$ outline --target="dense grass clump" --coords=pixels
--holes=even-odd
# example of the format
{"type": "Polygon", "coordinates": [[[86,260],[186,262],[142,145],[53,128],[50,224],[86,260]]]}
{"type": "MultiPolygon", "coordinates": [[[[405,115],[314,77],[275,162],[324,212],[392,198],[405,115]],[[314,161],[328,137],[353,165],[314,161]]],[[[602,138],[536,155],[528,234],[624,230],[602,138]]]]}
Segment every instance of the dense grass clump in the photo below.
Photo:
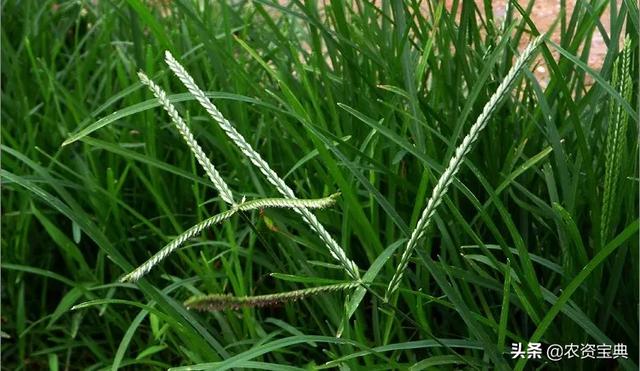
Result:
{"type": "Polygon", "coordinates": [[[15,1],[2,1],[1,106],[2,254],[1,325],[3,369],[270,369],[329,368],[352,369],[638,369],[638,111],[638,4],[633,1],[577,1],[574,9],[561,4],[553,31],[545,34],[531,18],[535,3],[512,2],[498,18],[488,2],[458,1],[237,1],[15,1]],[[512,359],[512,343],[535,344],[626,344],[628,356],[615,359],[512,359]],[[596,69],[590,62],[592,39],[603,39],[607,50],[596,69]]]}

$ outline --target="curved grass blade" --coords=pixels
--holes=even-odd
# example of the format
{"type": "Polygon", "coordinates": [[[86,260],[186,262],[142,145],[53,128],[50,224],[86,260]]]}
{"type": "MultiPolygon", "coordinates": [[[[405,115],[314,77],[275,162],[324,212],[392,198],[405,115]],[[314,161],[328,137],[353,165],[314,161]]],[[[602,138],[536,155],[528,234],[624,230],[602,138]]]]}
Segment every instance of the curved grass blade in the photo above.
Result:
{"type": "MultiPolygon", "coordinates": [[[[161,105],[156,99],[149,99],[149,100],[129,106],[123,109],[114,112],[106,116],[101,118],[94,122],[85,126],[84,122],[80,124],[81,128],[77,129],[63,142],[61,146],[66,146],[84,138],[94,132],[123,118],[157,107],[161,105]]],[[[283,113],[287,113],[277,107],[253,98],[236,94],[220,92],[204,92],[205,96],[211,99],[224,99],[253,104],[283,113]]],[[[167,99],[172,103],[178,103],[196,99],[189,93],[167,95],[167,99]]],[[[139,88],[139,85],[134,85],[134,90],[139,88]]],[[[130,93],[129,88],[124,92],[130,93]]]]}
{"type": "Polygon", "coordinates": [[[341,344],[348,344],[358,346],[362,348],[367,348],[364,346],[360,346],[357,342],[325,336],[305,335],[301,336],[297,335],[272,341],[258,345],[244,352],[240,353],[221,362],[204,363],[193,365],[171,368],[170,371],[184,371],[209,370],[224,371],[244,364],[248,361],[267,353],[280,349],[303,343],[317,342],[318,343],[341,344]]]}
{"type": "MultiPolygon", "coordinates": [[[[548,328],[556,317],[568,303],[571,297],[575,292],[597,267],[612,253],[631,237],[637,234],[640,224],[637,220],[632,223],[614,239],[605,246],[602,249],[587,265],[582,268],[574,279],[570,282],[539,324],[528,342],[532,343],[540,341],[548,328]]],[[[528,360],[522,358],[516,365],[515,370],[519,371],[523,370],[528,360]]],[[[626,360],[627,368],[632,369],[637,369],[636,365],[631,366],[633,362],[626,360]]]]}

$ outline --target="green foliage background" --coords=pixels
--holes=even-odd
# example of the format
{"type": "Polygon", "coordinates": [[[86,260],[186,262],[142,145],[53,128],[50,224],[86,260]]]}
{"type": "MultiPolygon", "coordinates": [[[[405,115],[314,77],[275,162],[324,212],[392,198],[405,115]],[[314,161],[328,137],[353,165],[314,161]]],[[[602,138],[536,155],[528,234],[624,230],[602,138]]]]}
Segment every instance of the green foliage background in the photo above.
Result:
{"type": "Polygon", "coordinates": [[[185,309],[180,303],[191,295],[204,293],[269,294],[347,280],[316,236],[289,210],[268,210],[240,215],[192,240],[136,285],[116,282],[179,233],[225,207],[162,110],[136,79],[140,68],[168,90],[207,153],[235,192],[250,198],[276,196],[276,192],[241,155],[162,63],[165,49],[177,56],[228,118],[301,197],[317,198],[341,191],[337,206],[315,213],[363,271],[381,265],[370,289],[382,295],[398,264],[398,249],[407,239],[448,159],[509,69],[520,45],[539,32],[529,17],[533,4],[511,6],[504,23],[468,1],[453,1],[454,11],[448,12],[441,1],[381,1],[273,2],[269,0],[222,2],[178,0],[171,2],[130,0],[70,1],[6,0],[2,2],[1,110],[2,114],[2,369],[145,369],[200,364],[196,369],[254,368],[280,370],[301,368],[386,369],[467,368],[638,369],[638,6],[636,1],[578,1],[574,12],[561,7],[561,43],[544,42],[537,61],[547,68],[550,80],[542,86],[528,70],[487,126],[436,214],[436,219],[414,256],[397,295],[388,305],[369,292],[350,319],[344,319],[350,292],[325,294],[282,306],[200,314],[185,309]],[[618,361],[513,362],[509,344],[533,340],[549,343],[626,343],[630,359],[618,361]],[[626,33],[630,41],[630,93],[611,77],[626,33]],[[609,48],[600,72],[587,68],[590,40],[601,31],[609,48]],[[609,9],[611,28],[605,32],[598,16],[609,9]],[[614,191],[605,193],[605,177],[615,177],[614,191]],[[612,146],[608,131],[626,140],[612,146]],[[603,209],[612,210],[603,229],[603,209]],[[73,134],[81,140],[61,146],[73,134]],[[628,126],[619,125],[625,114],[628,126]]]}

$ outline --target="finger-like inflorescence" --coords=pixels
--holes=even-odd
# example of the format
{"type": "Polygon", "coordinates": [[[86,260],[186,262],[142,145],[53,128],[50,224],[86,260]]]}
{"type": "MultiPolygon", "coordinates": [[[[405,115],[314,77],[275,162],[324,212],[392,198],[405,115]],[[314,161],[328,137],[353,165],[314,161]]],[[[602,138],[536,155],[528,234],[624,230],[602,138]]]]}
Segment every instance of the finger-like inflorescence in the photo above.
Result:
{"type": "MultiPolygon", "coordinates": [[[[628,115],[621,104],[611,98],[610,104],[609,119],[605,151],[605,169],[601,223],[600,229],[602,246],[608,241],[611,230],[612,218],[617,191],[621,175],[621,170],[625,154],[628,120],[628,115]]],[[[632,51],[630,38],[626,38],[624,44],[622,55],[614,62],[612,77],[612,85],[626,101],[631,102],[632,95],[631,60],[632,51]]]]}
{"type": "MultiPolygon", "coordinates": [[[[219,125],[226,134],[240,150],[265,176],[269,182],[273,184],[280,193],[287,198],[296,199],[295,195],[292,189],[271,168],[267,162],[251,146],[245,139],[221,113],[217,108],[207,97],[180,63],[167,51],[165,55],[167,64],[189,91],[219,125]]],[[[345,252],[331,236],[313,214],[303,207],[294,209],[318,235],[328,249],[333,258],[337,260],[352,278],[356,279],[360,277],[357,265],[347,257],[345,252]]]]}
{"type": "Polygon", "coordinates": [[[229,218],[236,213],[236,209],[232,209],[219,214],[218,214],[203,221],[193,226],[166,245],[157,253],[155,254],[140,266],[120,279],[121,282],[135,282],[145,275],[155,266],[163,260],[170,254],[188,240],[213,225],[221,222],[229,218]]]}
{"type": "Polygon", "coordinates": [[[319,199],[293,199],[271,198],[260,199],[243,202],[234,206],[233,208],[209,218],[197,224],[178,236],[150,258],[144,263],[133,271],[121,278],[121,282],[135,282],[145,275],[164,259],[188,240],[194,237],[211,226],[222,222],[229,218],[239,211],[247,211],[264,208],[297,208],[302,207],[315,209],[328,207],[334,204],[340,193],[336,193],[327,197],[319,199]]]}
{"type": "Polygon", "coordinates": [[[143,72],[139,72],[138,75],[141,82],[149,88],[167,112],[176,127],[194,154],[197,160],[203,168],[224,201],[231,205],[235,204],[232,193],[228,185],[222,178],[214,166],[205,154],[188,127],[172,103],[171,103],[163,89],[161,88],[146,76],[143,72]]]}
{"type": "Polygon", "coordinates": [[[219,311],[229,309],[237,310],[242,308],[261,307],[278,305],[283,303],[292,302],[314,295],[341,290],[345,290],[357,287],[360,282],[349,282],[303,289],[280,293],[264,295],[252,296],[236,297],[229,294],[215,294],[191,297],[183,303],[189,309],[193,309],[203,311],[219,311]]]}
{"type": "Polygon", "coordinates": [[[541,41],[541,37],[537,37],[528,45],[514,64],[489,101],[484,107],[482,112],[461,143],[457,148],[446,169],[439,179],[433,190],[430,198],[417,223],[403,252],[398,266],[387,288],[385,296],[387,300],[397,290],[414,248],[424,235],[438,206],[441,202],[456,174],[459,170],[464,159],[471,149],[473,144],[478,138],[479,134],[487,124],[491,116],[518,76],[541,41]]]}

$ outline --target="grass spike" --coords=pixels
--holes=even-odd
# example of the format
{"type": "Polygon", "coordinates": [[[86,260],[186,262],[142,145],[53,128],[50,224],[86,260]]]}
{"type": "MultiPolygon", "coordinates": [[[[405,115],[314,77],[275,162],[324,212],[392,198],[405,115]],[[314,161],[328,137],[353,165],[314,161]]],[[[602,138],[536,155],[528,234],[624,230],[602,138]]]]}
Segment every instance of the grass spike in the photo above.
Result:
{"type": "MultiPolygon", "coordinates": [[[[606,244],[612,231],[613,217],[613,211],[620,179],[625,152],[628,115],[619,103],[611,98],[609,114],[609,123],[607,132],[605,152],[605,172],[602,202],[602,213],[600,230],[602,246],[606,244]]],[[[621,57],[614,62],[612,76],[612,85],[626,101],[631,101],[632,92],[631,65],[631,42],[627,36],[624,43],[621,57]]]]}
{"type": "MultiPolygon", "coordinates": [[[[277,174],[261,156],[258,152],[257,153],[245,139],[222,114],[197,85],[193,79],[179,62],[173,57],[169,51],[165,51],[165,59],[167,64],[188,90],[219,125],[226,134],[249,160],[261,171],[270,183],[274,185],[279,192],[286,198],[295,199],[296,197],[292,189],[277,174]]],[[[357,265],[347,257],[345,252],[342,248],[330,235],[314,215],[305,208],[296,208],[295,211],[301,215],[303,219],[318,235],[328,249],[332,257],[338,261],[347,272],[352,279],[359,279],[359,271],[357,265]]]]}
{"type": "Polygon", "coordinates": [[[340,195],[340,193],[335,193],[327,197],[318,199],[301,199],[271,198],[266,198],[248,201],[243,202],[237,205],[237,209],[243,211],[247,211],[262,208],[283,208],[296,209],[300,208],[315,209],[322,209],[334,205],[336,200],[340,195]]]}
{"type": "Polygon", "coordinates": [[[155,266],[163,260],[186,241],[195,236],[207,228],[213,225],[221,222],[229,218],[235,214],[238,211],[234,208],[211,217],[193,226],[166,245],[157,253],[155,254],[144,263],[131,272],[120,279],[121,282],[135,282],[148,273],[155,266]]]}
{"type": "Polygon", "coordinates": [[[239,211],[248,211],[263,208],[291,208],[293,209],[303,207],[316,209],[325,208],[334,204],[340,193],[336,193],[324,198],[318,199],[295,199],[269,198],[247,201],[236,205],[231,209],[213,216],[193,226],[166,245],[139,267],[134,270],[120,279],[121,282],[135,282],[145,275],[164,259],[188,240],[192,238],[211,226],[222,222],[228,219],[239,211]]]}
{"type": "Polygon", "coordinates": [[[525,66],[542,39],[538,36],[524,50],[488,102],[484,107],[482,112],[470,129],[469,133],[465,137],[462,142],[457,148],[446,169],[441,176],[433,189],[432,194],[416,225],[402,254],[400,262],[387,288],[385,295],[387,301],[398,288],[413,251],[420,240],[424,235],[438,206],[441,202],[455,176],[459,170],[464,159],[470,151],[473,144],[478,138],[480,132],[484,129],[493,113],[518,76],[521,69],[525,66]]]}
{"type": "Polygon", "coordinates": [[[167,97],[166,92],[151,80],[141,70],[138,75],[141,82],[148,87],[169,115],[172,121],[188,145],[198,161],[203,168],[222,198],[224,202],[231,205],[235,205],[232,193],[228,185],[222,178],[212,163],[205,154],[188,127],[174,106],[167,97]]]}
{"type": "Polygon", "coordinates": [[[296,301],[307,297],[340,290],[347,290],[357,287],[360,283],[358,280],[353,282],[349,282],[323,286],[309,288],[279,293],[273,294],[252,296],[236,297],[229,294],[212,294],[208,295],[194,296],[186,300],[183,304],[189,309],[193,309],[203,311],[219,311],[223,310],[271,306],[296,301]]]}

